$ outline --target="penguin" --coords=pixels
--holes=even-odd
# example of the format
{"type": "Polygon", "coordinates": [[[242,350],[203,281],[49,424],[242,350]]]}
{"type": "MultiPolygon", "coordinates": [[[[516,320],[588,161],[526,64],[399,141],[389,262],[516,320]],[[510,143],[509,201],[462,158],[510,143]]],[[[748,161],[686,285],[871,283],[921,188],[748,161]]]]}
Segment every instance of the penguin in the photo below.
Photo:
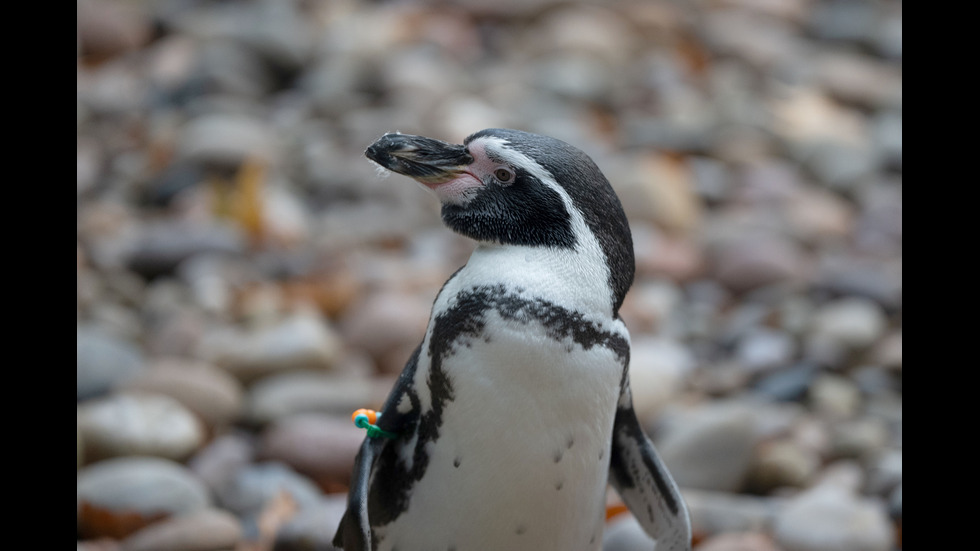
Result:
{"type": "Polygon", "coordinates": [[[608,484],[613,486],[661,551],[690,551],[692,538],[688,512],[678,487],[641,427],[632,406],[629,378],[630,336],[618,312],[635,275],[631,233],[620,202],[601,170],[586,153],[558,139],[511,129],[486,129],[470,135],[461,146],[430,138],[396,133],[386,134],[366,150],[366,156],[386,170],[412,178],[438,197],[446,227],[477,242],[469,261],[445,282],[433,305],[425,336],[406,364],[356,457],[346,510],[333,543],[346,551],[598,551],[601,547],[608,484]]]}

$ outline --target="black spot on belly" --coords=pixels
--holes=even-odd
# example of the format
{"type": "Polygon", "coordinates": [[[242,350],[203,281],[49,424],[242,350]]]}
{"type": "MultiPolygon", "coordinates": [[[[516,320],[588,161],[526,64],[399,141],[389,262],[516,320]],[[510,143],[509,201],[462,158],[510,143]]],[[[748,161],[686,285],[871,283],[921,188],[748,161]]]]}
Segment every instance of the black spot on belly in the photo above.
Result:
{"type": "Polygon", "coordinates": [[[569,435],[566,442],[566,448],[570,450],[573,446],[575,442],[574,437],[573,435],[569,435]]]}
{"type": "Polygon", "coordinates": [[[555,484],[555,488],[557,491],[561,491],[564,485],[564,481],[559,481],[555,484]]]}
{"type": "Polygon", "coordinates": [[[522,535],[527,532],[526,531],[526,527],[523,525],[518,525],[516,529],[515,530],[515,534],[518,535],[522,535]]]}
{"type": "Polygon", "coordinates": [[[461,464],[461,457],[457,456],[454,460],[453,464],[455,468],[459,468],[461,464]]]}
{"type": "Polygon", "coordinates": [[[559,463],[563,458],[563,450],[558,450],[554,453],[553,457],[554,463],[559,463]]]}

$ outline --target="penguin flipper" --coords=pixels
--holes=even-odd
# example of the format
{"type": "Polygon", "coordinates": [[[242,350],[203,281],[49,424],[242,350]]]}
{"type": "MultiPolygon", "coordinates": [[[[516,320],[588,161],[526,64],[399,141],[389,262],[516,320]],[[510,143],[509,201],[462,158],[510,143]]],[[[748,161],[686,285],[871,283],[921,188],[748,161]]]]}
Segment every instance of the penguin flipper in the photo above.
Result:
{"type": "Polygon", "coordinates": [[[650,536],[657,540],[657,551],[691,551],[692,537],[688,511],[675,482],[657,453],[652,443],[643,431],[628,396],[617,411],[614,424],[610,468],[610,481],[624,502],[650,536]]]}
{"type": "Polygon", "coordinates": [[[386,442],[376,438],[365,438],[356,459],[352,476],[347,509],[342,518],[333,541],[333,545],[345,551],[372,551],[371,529],[368,514],[368,500],[369,484],[375,461],[386,442]]]}
{"type": "MultiPolygon", "coordinates": [[[[355,461],[348,498],[348,505],[339,525],[332,545],[346,551],[373,551],[373,545],[371,524],[369,516],[369,500],[371,485],[380,457],[386,448],[396,441],[386,438],[368,436],[364,439],[355,461]]],[[[418,396],[413,387],[413,383],[419,355],[421,351],[421,344],[414,352],[390,393],[381,412],[377,426],[387,432],[399,435],[412,433],[419,416],[418,396]]]]}

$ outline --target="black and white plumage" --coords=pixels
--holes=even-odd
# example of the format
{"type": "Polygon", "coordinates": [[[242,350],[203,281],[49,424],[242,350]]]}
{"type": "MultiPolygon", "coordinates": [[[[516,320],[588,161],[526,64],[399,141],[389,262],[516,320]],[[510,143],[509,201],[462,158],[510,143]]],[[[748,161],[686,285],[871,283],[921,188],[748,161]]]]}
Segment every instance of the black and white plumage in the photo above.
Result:
{"type": "Polygon", "coordinates": [[[469,261],[446,282],[436,298],[425,338],[408,362],[382,410],[379,427],[399,436],[393,439],[366,437],[356,462],[347,509],[334,543],[347,551],[578,551],[597,551],[601,545],[607,483],[611,483],[662,551],[689,551],[691,536],[687,511],[676,486],[643,431],[632,408],[628,374],[630,339],[618,311],[634,277],[634,261],[629,227],[619,201],[605,177],[586,154],[560,140],[513,130],[490,129],[475,133],[460,146],[417,136],[388,133],[366,151],[368,157],[387,169],[416,179],[440,197],[445,225],[478,243],[469,261]]]}

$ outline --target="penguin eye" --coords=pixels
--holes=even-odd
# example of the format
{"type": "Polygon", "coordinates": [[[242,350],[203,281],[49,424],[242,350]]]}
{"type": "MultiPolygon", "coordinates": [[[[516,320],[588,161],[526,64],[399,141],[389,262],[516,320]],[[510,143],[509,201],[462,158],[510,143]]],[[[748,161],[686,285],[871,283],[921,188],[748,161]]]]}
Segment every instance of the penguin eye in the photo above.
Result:
{"type": "Polygon", "coordinates": [[[494,172],[494,176],[500,183],[510,183],[514,178],[514,173],[506,168],[499,168],[494,172]]]}

